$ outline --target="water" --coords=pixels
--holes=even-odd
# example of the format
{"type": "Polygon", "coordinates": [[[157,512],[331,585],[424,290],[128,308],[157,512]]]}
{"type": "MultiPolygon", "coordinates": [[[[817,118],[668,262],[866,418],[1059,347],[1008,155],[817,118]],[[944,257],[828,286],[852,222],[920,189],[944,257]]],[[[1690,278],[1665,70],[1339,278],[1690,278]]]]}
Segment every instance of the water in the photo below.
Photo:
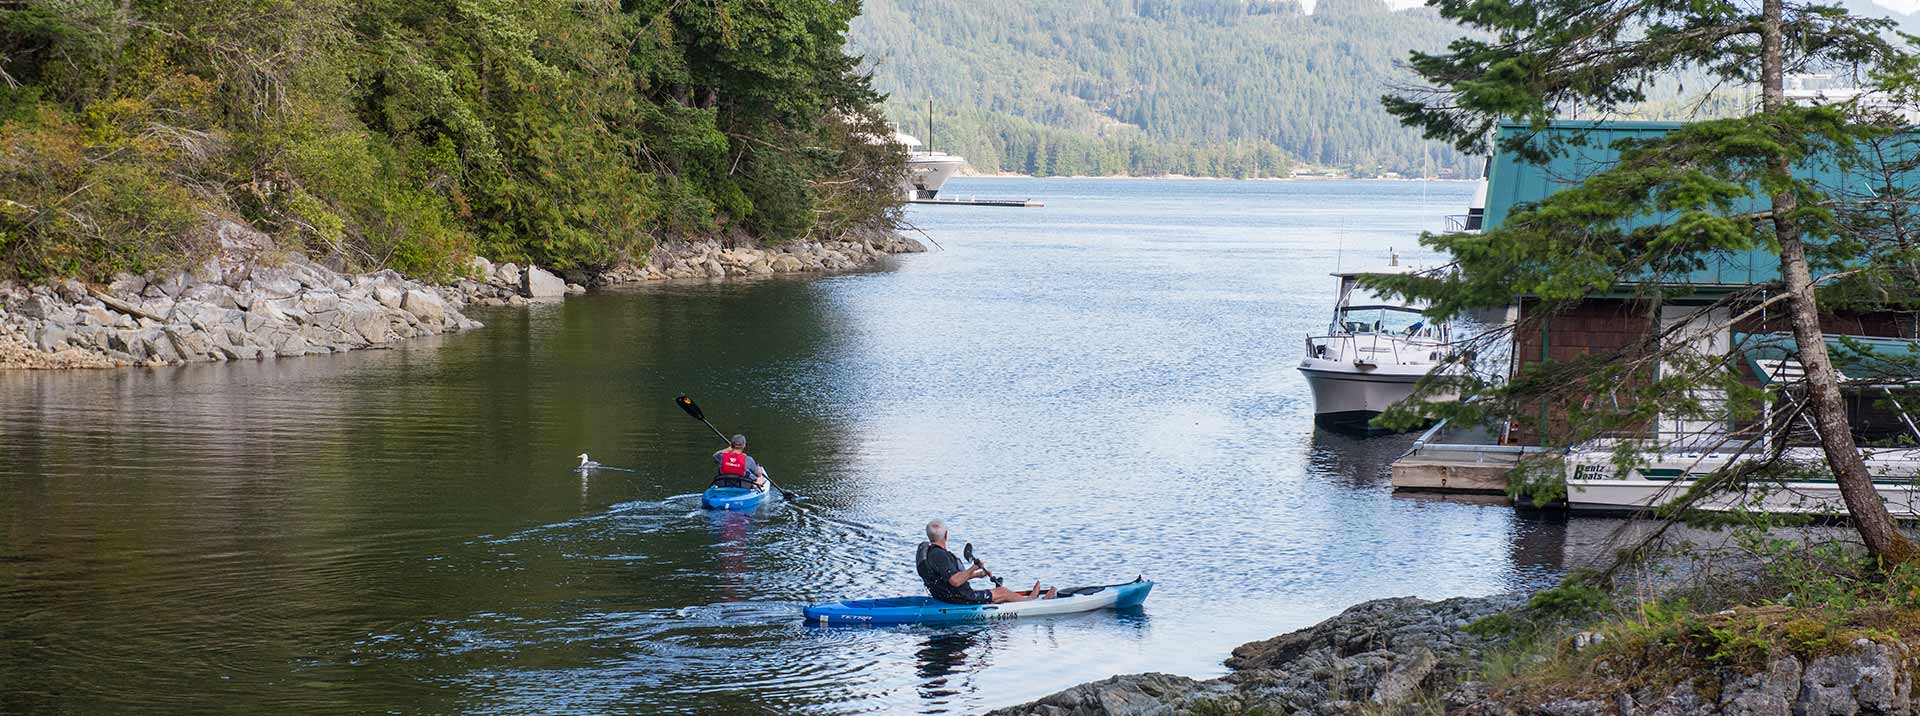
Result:
{"type": "Polygon", "coordinates": [[[1393,497],[1385,469],[1412,437],[1356,439],[1313,430],[1309,395],[1294,367],[1303,336],[1327,321],[1335,267],[1385,262],[1390,248],[1419,257],[1413,236],[1466,207],[1471,186],[1452,183],[957,179],[948,193],[1039,198],[1046,209],[915,207],[910,218],[946,249],[900,259],[884,270],[822,279],[645,286],[521,310],[475,312],[488,328],[384,351],[257,363],[106,372],[0,374],[0,713],[971,713],[1028,700],[1082,681],[1147,670],[1212,677],[1232,646],[1310,624],[1365,598],[1485,594],[1552,582],[1576,548],[1577,530],[1494,506],[1393,497]],[[923,523],[939,516],[1012,583],[1101,584],[1145,575],[1159,583],[1143,610],[967,627],[812,629],[798,619],[806,602],[918,592],[910,560],[923,523]],[[754,454],[803,499],[747,515],[710,515],[696,508],[717,439],[670,403],[683,390],[725,431],[749,433],[754,454]],[[571,473],[578,452],[634,472],[571,473]]]}

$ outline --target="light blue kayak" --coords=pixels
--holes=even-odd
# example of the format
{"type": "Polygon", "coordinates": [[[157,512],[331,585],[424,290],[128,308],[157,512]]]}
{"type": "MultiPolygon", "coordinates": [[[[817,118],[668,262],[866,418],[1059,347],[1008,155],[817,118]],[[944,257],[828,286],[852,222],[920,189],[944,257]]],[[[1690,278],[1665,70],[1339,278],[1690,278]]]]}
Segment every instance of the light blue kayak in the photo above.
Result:
{"type": "Polygon", "coordinates": [[[1151,581],[1138,578],[1127,583],[1060,590],[1057,598],[998,604],[952,604],[924,596],[843,601],[809,606],[804,611],[806,621],[823,625],[846,624],[890,624],[976,622],[1085,612],[1109,608],[1130,608],[1142,605],[1153,585],[1151,581]]]}
{"type": "Polygon", "coordinates": [[[716,510],[739,511],[752,510],[768,497],[769,489],[753,489],[734,487],[716,487],[710,487],[702,494],[701,503],[703,508],[716,510]]]}

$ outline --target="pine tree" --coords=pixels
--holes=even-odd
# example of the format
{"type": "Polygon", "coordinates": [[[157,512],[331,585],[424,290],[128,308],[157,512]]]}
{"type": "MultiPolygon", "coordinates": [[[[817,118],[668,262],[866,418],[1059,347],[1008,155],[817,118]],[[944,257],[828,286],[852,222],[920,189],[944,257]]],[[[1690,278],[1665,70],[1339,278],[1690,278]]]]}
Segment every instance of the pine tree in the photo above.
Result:
{"type": "MultiPolygon", "coordinates": [[[[1645,100],[1656,83],[1706,75],[1718,83],[1758,89],[1760,101],[1736,117],[1690,123],[1658,139],[1621,142],[1620,162],[1532,206],[1518,207],[1503,224],[1480,235],[1450,234],[1424,239],[1458,259],[1457,275],[1371,279],[1377,285],[1434,302],[1435,313],[1457,315],[1468,309],[1533,299],[1546,311],[1628,284],[1656,304],[1715,253],[1768,249],[1778,254],[1780,280],[1723,300],[1724,304],[1753,309],[1760,289],[1786,305],[1806,377],[1800,406],[1814,422],[1825,459],[1867,548],[1886,561],[1907,561],[1917,556],[1881,501],[1851,433],[1840,380],[1821,329],[1821,284],[1901,286],[1912,295],[1912,229],[1862,233],[1862,216],[1913,211],[1912,194],[1860,202],[1810,178],[1806,167],[1823,163],[1858,171],[1891,156],[1861,149],[1905,136],[1897,119],[1858,105],[1810,107],[1786,101],[1786,74],[1811,68],[1848,68],[1886,92],[1910,93],[1914,55],[1889,41],[1891,22],[1851,15],[1840,6],[1774,0],[1435,0],[1441,14],[1487,35],[1457,40],[1442,54],[1413,53],[1411,65],[1430,85],[1383,98],[1387,109],[1405,123],[1468,152],[1486,153],[1499,121],[1520,121],[1533,131],[1511,132],[1498,149],[1538,161],[1567,148],[1548,127],[1556,115],[1575,110],[1585,116],[1607,116],[1645,100]]],[[[1584,380],[1565,370],[1560,376],[1591,391],[1606,385],[1631,392],[1635,404],[1612,412],[1584,410],[1592,425],[1622,426],[1661,411],[1707,413],[1694,388],[1710,385],[1738,399],[1758,399],[1733,379],[1723,357],[1681,354],[1675,330],[1654,330],[1641,356],[1610,356],[1619,367],[1593,362],[1584,380]],[[1690,366],[1651,378],[1645,368],[1675,362],[1690,366]]],[[[1528,396],[1573,394],[1547,380],[1550,368],[1501,385],[1475,384],[1468,390],[1510,410],[1528,396]]],[[[1912,158],[1911,141],[1890,158],[1912,158]]]]}

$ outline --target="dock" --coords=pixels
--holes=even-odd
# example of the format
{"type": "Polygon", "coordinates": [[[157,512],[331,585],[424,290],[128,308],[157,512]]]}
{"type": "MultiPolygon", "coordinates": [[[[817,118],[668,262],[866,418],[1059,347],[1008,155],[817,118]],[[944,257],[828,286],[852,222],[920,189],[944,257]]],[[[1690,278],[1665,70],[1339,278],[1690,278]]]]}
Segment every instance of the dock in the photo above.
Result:
{"type": "Polygon", "coordinates": [[[1502,445],[1482,430],[1450,430],[1444,420],[1423,434],[1404,455],[1390,464],[1391,484],[1396,491],[1432,492],[1506,496],[1509,483],[1508,474],[1528,455],[1540,452],[1539,447],[1502,445]]]}
{"type": "Polygon", "coordinates": [[[978,197],[970,197],[963,199],[911,199],[907,201],[912,204],[938,205],[987,206],[1014,207],[1044,207],[1043,202],[1029,199],[1013,199],[978,197]]]}

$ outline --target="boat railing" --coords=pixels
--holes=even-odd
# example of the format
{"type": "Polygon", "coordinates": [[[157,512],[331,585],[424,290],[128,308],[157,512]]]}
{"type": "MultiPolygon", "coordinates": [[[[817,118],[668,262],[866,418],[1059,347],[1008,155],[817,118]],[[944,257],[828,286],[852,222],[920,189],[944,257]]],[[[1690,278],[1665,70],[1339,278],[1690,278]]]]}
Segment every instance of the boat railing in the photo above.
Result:
{"type": "Polygon", "coordinates": [[[1541,447],[1504,444],[1504,428],[1499,435],[1489,428],[1459,428],[1446,419],[1442,419],[1420,435],[1399,459],[1415,458],[1453,462],[1513,464],[1527,455],[1542,452],[1541,447]]]}
{"type": "Polygon", "coordinates": [[[1392,365],[1413,365],[1438,363],[1438,354],[1446,352],[1448,345],[1442,341],[1381,332],[1365,334],[1338,334],[1306,337],[1305,349],[1308,356],[1330,360],[1356,361],[1365,356],[1377,356],[1383,353],[1389,354],[1392,365]],[[1410,355],[1402,356],[1403,346],[1410,355]]]}

